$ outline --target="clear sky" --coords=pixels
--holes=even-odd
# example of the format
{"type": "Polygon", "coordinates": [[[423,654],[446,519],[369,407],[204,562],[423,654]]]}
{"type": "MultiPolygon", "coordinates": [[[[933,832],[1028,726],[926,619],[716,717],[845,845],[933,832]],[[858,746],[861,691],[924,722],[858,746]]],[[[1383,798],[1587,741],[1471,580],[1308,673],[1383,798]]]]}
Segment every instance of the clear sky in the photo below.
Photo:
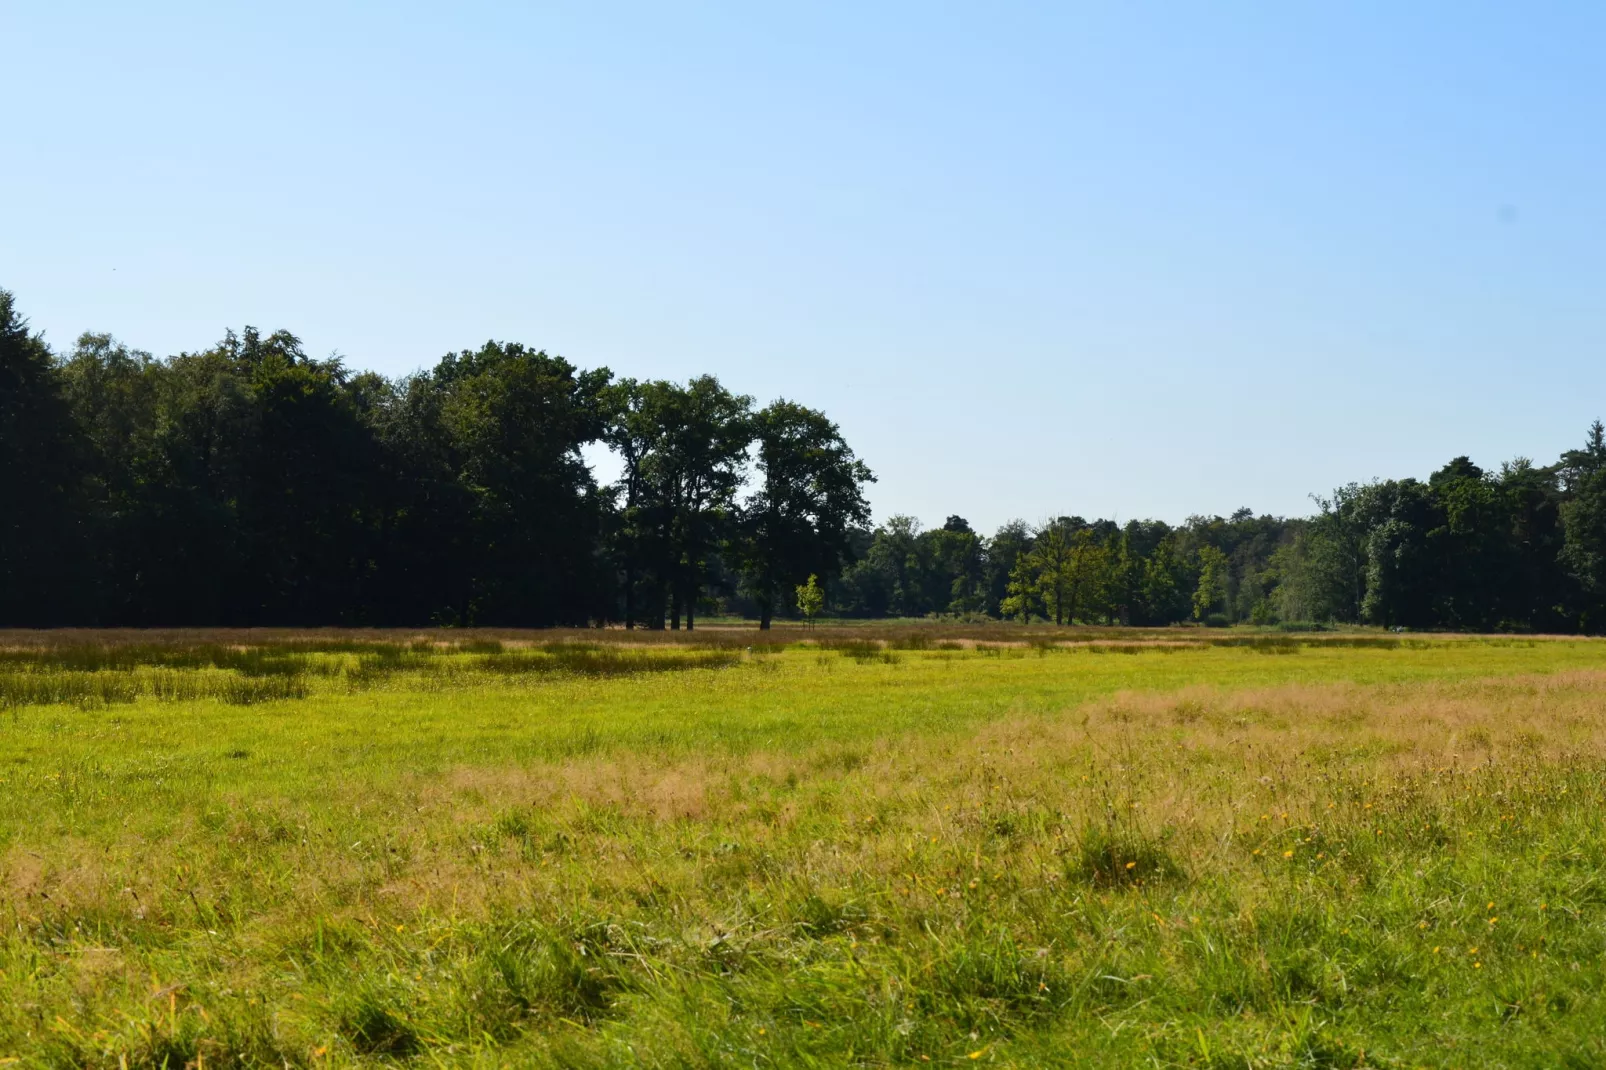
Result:
{"type": "Polygon", "coordinates": [[[875,514],[965,515],[980,528],[1062,513],[1179,520],[1194,512],[1307,512],[1307,495],[1354,479],[1425,474],[1460,452],[1489,467],[1520,453],[1548,463],[1606,408],[1606,4],[1570,4],[690,4],[107,4],[0,0],[0,283],[57,348],[92,328],[161,355],[202,347],[242,324],[293,330],[313,353],[398,375],[490,338],[517,340],[628,376],[683,378],[706,371],[763,402],[781,395],[827,410],[876,473],[875,514]]]}

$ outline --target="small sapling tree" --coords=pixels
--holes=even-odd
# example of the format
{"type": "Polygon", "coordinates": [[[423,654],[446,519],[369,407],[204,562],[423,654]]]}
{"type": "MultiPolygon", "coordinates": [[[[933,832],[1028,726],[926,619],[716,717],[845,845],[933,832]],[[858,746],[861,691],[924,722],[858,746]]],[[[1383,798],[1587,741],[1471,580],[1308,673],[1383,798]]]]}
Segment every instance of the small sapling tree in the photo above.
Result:
{"type": "Polygon", "coordinates": [[[806,584],[798,585],[796,589],[796,598],[798,609],[811,627],[824,608],[824,592],[818,583],[817,575],[811,573],[806,584]]]}

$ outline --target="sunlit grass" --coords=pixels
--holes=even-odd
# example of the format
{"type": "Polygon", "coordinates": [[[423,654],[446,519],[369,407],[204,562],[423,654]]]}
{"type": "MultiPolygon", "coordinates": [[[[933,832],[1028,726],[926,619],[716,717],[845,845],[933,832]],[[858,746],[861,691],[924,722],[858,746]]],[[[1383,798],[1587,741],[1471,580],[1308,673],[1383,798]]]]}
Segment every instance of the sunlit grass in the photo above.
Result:
{"type": "Polygon", "coordinates": [[[1600,1066],[1606,973],[1606,645],[1584,641],[902,628],[680,636],[342,633],[0,636],[0,1059],[56,1066],[315,1065],[389,1061],[571,1066],[929,1065],[1347,1066],[1600,1066]],[[22,681],[70,680],[81,692],[28,691],[22,681]],[[296,689],[237,701],[228,686],[296,689]]]}

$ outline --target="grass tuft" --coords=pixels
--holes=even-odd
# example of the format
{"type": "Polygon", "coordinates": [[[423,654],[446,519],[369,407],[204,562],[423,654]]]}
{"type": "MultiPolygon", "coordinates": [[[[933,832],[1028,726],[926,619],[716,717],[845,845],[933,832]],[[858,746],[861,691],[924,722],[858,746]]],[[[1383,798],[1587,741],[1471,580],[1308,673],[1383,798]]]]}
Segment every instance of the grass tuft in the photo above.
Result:
{"type": "Polygon", "coordinates": [[[358,1054],[396,1058],[407,1058],[421,1049],[420,1038],[388,993],[373,987],[361,987],[340,1012],[339,1023],[340,1030],[358,1054]]]}
{"type": "Polygon", "coordinates": [[[1185,870],[1170,853],[1162,838],[1149,835],[1128,824],[1101,823],[1089,825],[1082,830],[1069,869],[1070,877],[1096,888],[1110,889],[1179,882],[1186,879],[1185,870]]]}

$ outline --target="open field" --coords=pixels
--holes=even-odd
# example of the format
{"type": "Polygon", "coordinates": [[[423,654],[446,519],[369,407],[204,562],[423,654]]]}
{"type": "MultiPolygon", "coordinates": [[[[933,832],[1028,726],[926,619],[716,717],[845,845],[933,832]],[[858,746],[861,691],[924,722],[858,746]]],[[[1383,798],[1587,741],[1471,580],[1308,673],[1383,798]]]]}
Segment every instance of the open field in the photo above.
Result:
{"type": "Polygon", "coordinates": [[[1581,640],[1013,629],[1000,627],[662,633],[0,633],[0,1063],[36,1066],[314,1066],[354,1064],[616,1066],[1046,1065],[1244,1067],[1592,1067],[1606,1064],[1606,642],[1581,640]]]}

